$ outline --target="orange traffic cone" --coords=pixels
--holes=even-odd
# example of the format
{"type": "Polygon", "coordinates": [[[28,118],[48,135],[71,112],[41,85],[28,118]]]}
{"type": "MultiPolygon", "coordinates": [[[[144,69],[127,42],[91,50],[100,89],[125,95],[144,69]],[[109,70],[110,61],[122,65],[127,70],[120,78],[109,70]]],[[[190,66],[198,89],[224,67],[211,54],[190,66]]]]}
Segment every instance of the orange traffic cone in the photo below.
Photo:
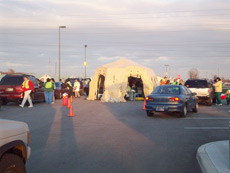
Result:
{"type": "Polygon", "coordinates": [[[146,100],[144,100],[143,109],[144,110],[146,110],[145,103],[146,105],[146,100]]]}
{"type": "Polygon", "coordinates": [[[70,100],[71,104],[73,101],[73,97],[71,95],[70,100]]]}
{"type": "Polygon", "coordinates": [[[72,106],[70,106],[69,117],[73,117],[73,111],[72,106]]]}
{"type": "Polygon", "coordinates": [[[71,107],[70,100],[68,98],[68,103],[67,108],[70,108],[71,107]]]}

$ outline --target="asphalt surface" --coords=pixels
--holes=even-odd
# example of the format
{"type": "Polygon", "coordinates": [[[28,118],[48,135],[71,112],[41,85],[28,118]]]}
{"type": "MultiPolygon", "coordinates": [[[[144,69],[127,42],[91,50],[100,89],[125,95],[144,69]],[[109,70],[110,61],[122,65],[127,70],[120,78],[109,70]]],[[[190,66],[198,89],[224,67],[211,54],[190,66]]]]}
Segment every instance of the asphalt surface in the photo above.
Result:
{"type": "Polygon", "coordinates": [[[135,102],[119,103],[102,103],[98,101],[89,101],[82,99],[74,99],[73,104],[74,117],[68,117],[68,109],[62,106],[62,101],[58,100],[55,105],[47,105],[43,103],[38,103],[34,104],[34,108],[21,108],[14,104],[3,106],[0,112],[0,118],[23,121],[29,124],[31,136],[30,145],[32,149],[31,156],[27,163],[27,173],[53,172],[57,173],[96,172],[102,173],[103,172],[115,173],[119,172],[146,173],[199,173],[201,170],[196,159],[196,154],[197,150],[201,145],[209,142],[228,139],[228,130],[220,127],[227,127],[230,120],[230,106],[225,105],[220,107],[215,105],[211,107],[200,105],[198,113],[189,113],[186,118],[181,118],[176,114],[169,114],[157,113],[155,117],[147,117],[145,111],[142,110],[143,102],[139,101],[135,102]]]}

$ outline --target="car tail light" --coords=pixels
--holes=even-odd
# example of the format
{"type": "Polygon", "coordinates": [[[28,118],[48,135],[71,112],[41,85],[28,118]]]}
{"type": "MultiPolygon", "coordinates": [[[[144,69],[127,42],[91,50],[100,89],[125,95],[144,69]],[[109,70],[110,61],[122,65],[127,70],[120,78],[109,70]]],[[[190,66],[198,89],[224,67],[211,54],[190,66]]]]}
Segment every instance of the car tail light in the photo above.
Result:
{"type": "Polygon", "coordinates": [[[146,101],[153,101],[153,98],[151,97],[146,97],[146,101]]]}
{"type": "Polygon", "coordinates": [[[180,98],[176,97],[173,97],[168,100],[171,102],[176,102],[180,101],[180,98]]]}

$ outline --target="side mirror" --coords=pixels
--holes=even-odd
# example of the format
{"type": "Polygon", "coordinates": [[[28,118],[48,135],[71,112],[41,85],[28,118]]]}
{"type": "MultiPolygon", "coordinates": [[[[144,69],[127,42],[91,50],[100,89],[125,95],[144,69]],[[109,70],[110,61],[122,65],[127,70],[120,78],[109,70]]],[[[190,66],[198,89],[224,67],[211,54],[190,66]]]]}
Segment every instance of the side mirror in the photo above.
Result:
{"type": "Polygon", "coordinates": [[[196,96],[198,94],[196,93],[192,93],[193,96],[196,96]]]}

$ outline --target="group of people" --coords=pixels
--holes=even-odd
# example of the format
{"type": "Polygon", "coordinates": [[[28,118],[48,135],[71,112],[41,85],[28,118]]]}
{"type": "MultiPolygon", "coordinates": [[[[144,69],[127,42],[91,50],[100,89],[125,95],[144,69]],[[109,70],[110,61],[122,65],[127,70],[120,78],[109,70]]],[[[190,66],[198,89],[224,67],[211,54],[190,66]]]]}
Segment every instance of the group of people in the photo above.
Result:
{"type": "MultiPolygon", "coordinates": [[[[31,108],[33,107],[32,99],[31,98],[31,94],[34,93],[34,86],[33,82],[29,80],[28,76],[25,76],[22,84],[21,87],[23,91],[24,95],[23,99],[20,105],[19,106],[23,108],[25,105],[26,101],[30,102],[28,107],[31,108]]],[[[45,83],[41,84],[44,86],[44,92],[45,100],[46,104],[54,104],[55,102],[55,91],[56,87],[54,78],[48,78],[45,83]]],[[[59,82],[62,88],[67,88],[69,97],[73,95],[73,91],[75,96],[76,97],[80,98],[80,93],[81,83],[76,79],[73,86],[69,79],[67,80],[63,83],[61,79],[60,78],[59,82]]],[[[82,87],[85,93],[87,99],[89,92],[89,81],[87,80],[82,80],[83,87],[82,85],[82,87]]]]}
{"type": "Polygon", "coordinates": [[[184,83],[182,79],[174,79],[173,83],[171,83],[170,79],[169,81],[166,75],[160,82],[160,85],[172,85],[170,84],[175,85],[184,85],[184,83]]]}
{"type": "Polygon", "coordinates": [[[81,97],[80,96],[80,90],[82,87],[83,93],[85,93],[86,98],[88,97],[89,91],[89,81],[84,79],[80,82],[77,78],[75,81],[73,85],[72,84],[70,80],[68,78],[63,84],[61,79],[60,82],[61,82],[61,86],[64,88],[67,88],[68,90],[68,96],[72,96],[74,92],[74,96],[77,98],[81,97]]]}

